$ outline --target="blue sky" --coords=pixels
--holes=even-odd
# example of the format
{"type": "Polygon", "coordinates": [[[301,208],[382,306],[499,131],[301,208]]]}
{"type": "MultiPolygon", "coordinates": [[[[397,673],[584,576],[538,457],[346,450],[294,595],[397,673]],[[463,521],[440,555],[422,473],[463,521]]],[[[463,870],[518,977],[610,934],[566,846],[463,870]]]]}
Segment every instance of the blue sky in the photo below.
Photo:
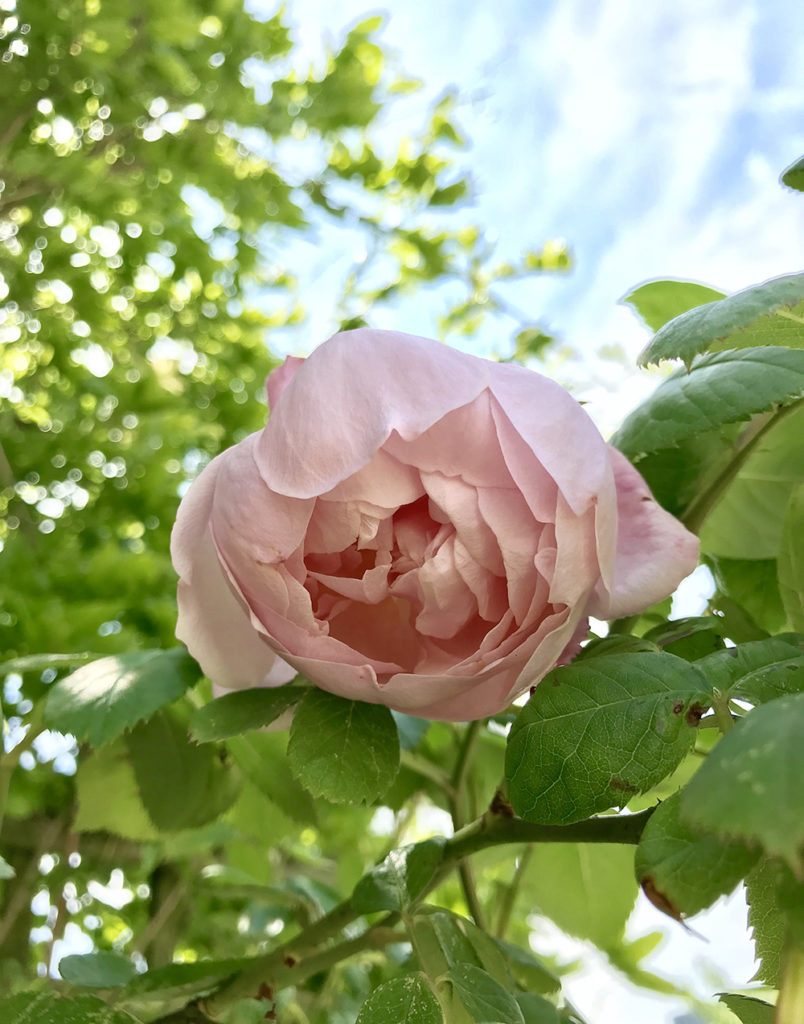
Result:
{"type": "MultiPolygon", "coordinates": [[[[637,320],[618,300],[638,283],[655,277],[680,277],[731,290],[804,267],[804,198],[778,186],[778,174],[804,151],[804,24],[792,0],[506,0],[474,5],[463,0],[395,1],[373,6],[361,0],[289,0],[286,9],[303,61],[319,63],[326,48],[336,49],[345,28],[366,15],[386,12],[380,42],[396,54],[399,68],[424,82],[423,90],[394,113],[389,134],[417,128],[429,104],[451,85],[459,92],[458,119],[473,143],[461,161],[475,181],[475,204],[459,215],[484,225],[505,259],[552,236],[567,238],[576,258],[572,275],[539,278],[515,287],[515,303],[563,339],[566,350],[555,359],[554,371],[582,399],[605,433],[656,384],[656,376],[627,369],[648,337],[637,320]],[[621,359],[602,359],[596,354],[604,345],[621,350],[621,359]]],[[[662,929],[665,940],[647,964],[707,998],[716,990],[743,985],[752,972],[752,952],[746,935],[744,902],[739,894],[696,918],[694,926],[708,942],[689,936],[641,901],[629,926],[629,936],[662,929]]],[[[680,1002],[637,992],[613,973],[596,952],[553,934],[541,947],[584,958],[585,968],[566,982],[572,999],[596,1024],[669,1023],[685,1009],[680,1002]]],[[[427,334],[435,333],[435,306],[417,297],[373,317],[376,325],[427,334]]],[[[323,339],[331,328],[325,308],[310,323],[311,345],[323,339]]],[[[488,332],[472,345],[475,351],[492,352],[496,341],[488,332]]],[[[338,258],[335,250],[316,254],[322,266],[338,258]]]]}

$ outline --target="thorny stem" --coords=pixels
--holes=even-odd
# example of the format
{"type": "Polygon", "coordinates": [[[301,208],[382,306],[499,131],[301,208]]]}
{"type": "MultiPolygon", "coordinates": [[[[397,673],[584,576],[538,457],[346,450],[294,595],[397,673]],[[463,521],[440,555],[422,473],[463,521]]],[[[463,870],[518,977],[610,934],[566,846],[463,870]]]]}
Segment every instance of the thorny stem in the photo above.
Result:
{"type": "Polygon", "coordinates": [[[804,1018],[804,945],[791,945],[787,952],[778,1000],[774,1017],[774,1024],[799,1024],[804,1018]]]}
{"type": "MultiPolygon", "coordinates": [[[[579,842],[636,844],[654,809],[650,808],[637,814],[603,816],[564,826],[537,825],[511,817],[508,813],[489,810],[445,842],[442,862],[427,886],[417,897],[417,902],[438,886],[465,857],[490,847],[507,844],[541,842],[579,842]]],[[[285,972],[288,958],[300,960],[363,915],[355,909],[350,897],[293,938],[257,960],[226,987],[205,1002],[204,1011],[214,1020],[240,999],[253,997],[263,983],[274,985],[293,983],[285,972]]],[[[320,953],[322,960],[309,957],[303,962],[316,965],[315,970],[328,966],[371,946],[380,928],[387,930],[397,923],[400,915],[393,913],[361,935],[320,953]]]]}

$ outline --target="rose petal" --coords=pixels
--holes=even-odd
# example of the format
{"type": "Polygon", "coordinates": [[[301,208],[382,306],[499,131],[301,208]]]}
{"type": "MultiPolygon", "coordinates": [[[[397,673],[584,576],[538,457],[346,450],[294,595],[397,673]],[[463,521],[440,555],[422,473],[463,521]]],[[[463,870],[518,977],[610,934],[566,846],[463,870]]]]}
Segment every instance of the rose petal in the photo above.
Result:
{"type": "Polygon", "coordinates": [[[599,585],[589,606],[589,614],[604,619],[636,614],[673,592],[677,586],[697,566],[699,545],[697,538],[656,502],[642,476],[618,450],[609,448],[617,489],[618,533],[613,582],[610,595],[599,585]]]}
{"type": "Polygon", "coordinates": [[[287,356],[283,364],[270,373],[266,381],[266,390],[270,412],[275,411],[280,396],[289,382],[304,362],[303,358],[292,356],[287,356]]]}

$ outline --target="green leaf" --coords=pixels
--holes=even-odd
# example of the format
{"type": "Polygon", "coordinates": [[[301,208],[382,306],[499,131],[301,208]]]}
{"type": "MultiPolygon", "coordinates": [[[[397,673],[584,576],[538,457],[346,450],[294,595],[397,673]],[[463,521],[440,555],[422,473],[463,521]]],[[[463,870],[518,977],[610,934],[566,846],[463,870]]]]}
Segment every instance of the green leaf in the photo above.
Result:
{"type": "Polygon", "coordinates": [[[468,964],[482,969],[504,987],[510,987],[513,979],[509,966],[509,958],[496,940],[469,920],[445,909],[424,905],[417,910],[415,922],[416,946],[420,953],[428,952],[429,956],[423,957],[430,973],[440,973],[457,964],[468,964]]]}
{"type": "Polygon", "coordinates": [[[113,740],[164,705],[178,699],[200,676],[199,668],[183,646],[167,650],[137,651],[100,659],[80,668],[51,687],[45,703],[45,721],[51,727],[65,733],[72,733],[79,741],[88,742],[97,747],[113,740]]]}
{"type": "Polygon", "coordinates": [[[159,711],[149,722],[139,724],[128,736],[128,747],[141,798],[151,820],[159,830],[171,831],[197,827],[215,819],[235,801],[238,790],[238,780],[230,767],[223,764],[213,746],[198,746],[189,740],[185,723],[174,711],[159,711]]]}
{"type": "Polygon", "coordinates": [[[15,877],[16,873],[13,867],[7,863],[7,861],[0,855],[0,881],[7,880],[15,877]]]}
{"type": "MultiPolygon", "coordinates": [[[[778,588],[776,559],[746,559],[707,558],[718,588],[711,607],[719,608],[722,596],[731,600],[750,616],[755,625],[769,633],[778,633],[785,627],[786,617],[778,588]]],[[[739,641],[740,637],[728,633],[732,640],[739,641]]]]}
{"type": "Polygon", "coordinates": [[[752,710],[724,736],[682,792],[680,813],[682,820],[694,828],[721,836],[761,845],[768,854],[783,857],[797,874],[804,871],[804,770],[804,692],[779,698],[752,710]]]}
{"type": "Polygon", "coordinates": [[[702,549],[708,554],[727,559],[776,559],[779,551],[784,520],[791,494],[804,478],[804,445],[800,442],[804,434],[804,405],[799,404],[793,409],[784,409],[780,421],[769,430],[747,457],[738,474],[707,518],[700,532],[702,549]]]}
{"type": "Polygon", "coordinates": [[[126,745],[121,739],[79,760],[76,775],[76,784],[78,808],[74,824],[75,832],[106,831],[135,840],[153,840],[160,837],[143,805],[126,745]]]}
{"type": "Polygon", "coordinates": [[[63,998],[50,991],[22,992],[7,998],[0,999],[0,1020],[5,1024],[133,1024],[132,1018],[127,1013],[116,1010],[110,1007],[95,996],[84,995],[71,998],[63,998]]]}
{"type": "Polygon", "coordinates": [[[136,970],[130,959],[120,954],[108,951],[99,951],[88,954],[63,956],[59,963],[59,973],[64,980],[78,986],[100,988],[111,988],[124,985],[135,976],[136,970]]]}
{"type": "Polygon", "coordinates": [[[756,959],[761,963],[753,980],[760,980],[771,987],[777,988],[781,985],[783,954],[786,932],[786,917],[779,903],[778,888],[783,876],[783,865],[778,861],[764,857],[746,878],[746,900],[748,904],[748,925],[752,929],[756,959]]]}
{"type": "Polygon", "coordinates": [[[523,1015],[514,997],[482,969],[467,963],[458,963],[451,967],[448,975],[463,1005],[476,1022],[493,1022],[493,1024],[525,1024],[523,1015]]]}
{"type": "Polygon", "coordinates": [[[558,992],[561,986],[560,978],[545,966],[531,951],[501,939],[494,939],[508,963],[509,969],[517,983],[522,989],[546,994],[558,992]]]}
{"type": "Polygon", "coordinates": [[[784,607],[790,622],[794,629],[804,632],[804,482],[792,492],[782,528],[780,548],[778,560],[779,587],[784,607]]]}
{"type": "Polygon", "coordinates": [[[689,363],[696,354],[708,350],[768,345],[799,347],[804,343],[804,325],[801,320],[804,303],[804,273],[772,279],[682,314],[661,328],[639,358],[640,366],[664,359],[680,358],[689,363]]]}
{"type": "Polygon", "coordinates": [[[621,301],[633,307],[639,316],[655,332],[666,323],[689,310],[725,297],[724,293],[695,282],[679,280],[653,280],[639,286],[625,295],[621,301]]]}
{"type": "Polygon", "coordinates": [[[290,707],[299,701],[306,691],[306,687],[288,685],[275,688],[255,688],[232,692],[214,700],[195,711],[190,720],[189,727],[192,738],[201,743],[216,740],[221,740],[270,725],[290,707]]]}
{"type": "Polygon", "coordinates": [[[775,1006],[759,999],[739,994],[730,994],[720,993],[717,999],[731,1010],[742,1024],[773,1024],[775,1017],[775,1006]]]}
{"type": "Polygon", "coordinates": [[[431,721],[392,710],[392,715],[397,725],[400,739],[400,745],[403,750],[414,750],[431,726],[431,721]]]}
{"type": "Polygon", "coordinates": [[[786,634],[781,636],[739,644],[735,647],[712,653],[696,662],[696,667],[706,678],[711,687],[730,698],[739,698],[755,703],[763,703],[789,693],[799,692],[804,686],[804,637],[794,634],[786,634]]]}
{"type": "Polygon", "coordinates": [[[804,393],[804,352],[780,347],[765,347],[713,353],[696,358],[689,369],[681,368],[665,379],[650,396],[629,415],[611,440],[612,444],[630,458],[673,446],[727,424],[748,419],[751,415],[768,410],[774,405],[796,399],[804,393]]]}
{"type": "Polygon", "coordinates": [[[657,807],[647,824],[636,849],[635,860],[636,876],[651,901],[675,918],[696,914],[713,903],[717,898],[731,892],[753,866],[759,857],[759,851],[749,849],[741,843],[724,843],[710,836],[702,835],[679,820],[678,813],[680,795],[676,793],[657,807]]]}
{"type": "Polygon", "coordinates": [[[620,941],[637,896],[638,888],[634,873],[634,849],[623,845],[548,843],[535,846],[516,906],[522,914],[538,913],[550,919],[567,934],[593,942],[602,949],[610,948],[620,941]]]}
{"type": "Polygon", "coordinates": [[[356,1024],[443,1024],[443,1016],[438,1000],[433,993],[423,973],[416,973],[385,982],[372,992],[363,1004],[358,1015],[356,1024]]]}
{"type": "Polygon", "coordinates": [[[780,179],[782,184],[789,188],[800,192],[804,192],[804,157],[801,157],[788,167],[782,174],[780,179]]]}
{"type": "Polygon", "coordinates": [[[254,785],[292,820],[302,825],[314,825],[316,821],[315,805],[309,792],[300,785],[291,771],[285,751],[287,740],[283,733],[251,733],[230,739],[227,743],[227,748],[242,772],[254,785]]]}
{"type": "Polygon", "coordinates": [[[333,803],[372,803],[388,789],[397,774],[400,760],[399,734],[390,710],[384,706],[347,700],[318,689],[311,689],[303,697],[295,712],[288,745],[288,755],[292,769],[298,780],[315,796],[322,796],[333,803]]]}
{"type": "Polygon", "coordinates": [[[544,824],[569,824],[616,805],[623,806],[631,796],[651,788],[673,771],[692,747],[701,710],[709,706],[709,689],[705,678],[694,666],[677,657],[663,652],[616,655],[586,660],[554,670],[539,685],[511,728],[506,755],[507,792],[515,811],[526,820],[544,824]]]}
{"type": "Polygon", "coordinates": [[[429,884],[442,860],[444,840],[438,837],[391,851],[386,858],[359,881],[352,896],[353,906],[361,913],[369,913],[381,910],[401,910],[413,903],[429,884]]]}
{"type": "Polygon", "coordinates": [[[140,1018],[152,1020],[156,1011],[160,1018],[177,1012],[193,1000],[206,996],[218,990],[226,981],[254,964],[254,959],[240,958],[241,959],[200,961],[189,963],[175,963],[150,970],[133,978],[123,991],[115,994],[117,1005],[140,1018]]]}
{"type": "Polygon", "coordinates": [[[561,1024],[561,1018],[558,1011],[554,1005],[539,995],[528,993],[518,993],[515,997],[523,1016],[525,1024],[561,1024]]]}

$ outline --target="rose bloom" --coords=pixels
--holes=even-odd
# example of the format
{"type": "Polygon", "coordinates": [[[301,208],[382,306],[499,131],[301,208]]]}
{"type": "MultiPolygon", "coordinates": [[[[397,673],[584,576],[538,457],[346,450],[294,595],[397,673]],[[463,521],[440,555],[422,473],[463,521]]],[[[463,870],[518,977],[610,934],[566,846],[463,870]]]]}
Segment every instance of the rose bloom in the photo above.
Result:
{"type": "Polygon", "coordinates": [[[469,721],[496,713],[578,651],[590,615],[605,619],[636,613],[671,593],[697,562],[698,540],[655,502],[641,476],[621,454],[606,444],[583,408],[558,384],[526,368],[479,359],[430,340],[392,332],[363,329],[337,334],[303,360],[291,357],[267,379],[270,414],[266,427],[218,456],[204,469],[182,500],[172,538],[173,561],[179,575],[177,632],[218,690],[281,685],[299,672],[325,691],[431,719],[469,721]]]}

